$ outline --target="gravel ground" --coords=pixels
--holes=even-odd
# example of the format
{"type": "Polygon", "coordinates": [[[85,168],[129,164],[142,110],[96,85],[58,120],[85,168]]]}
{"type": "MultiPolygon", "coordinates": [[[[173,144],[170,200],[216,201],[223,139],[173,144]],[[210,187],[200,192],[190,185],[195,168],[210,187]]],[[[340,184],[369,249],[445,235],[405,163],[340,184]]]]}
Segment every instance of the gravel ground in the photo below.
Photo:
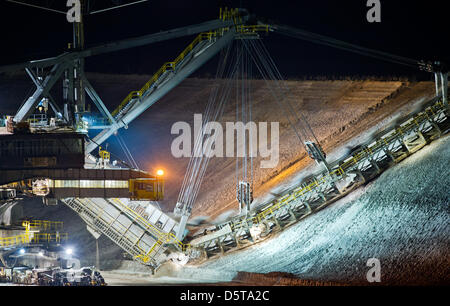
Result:
{"type": "Polygon", "coordinates": [[[366,283],[366,273],[370,268],[366,266],[367,260],[373,257],[379,259],[381,264],[381,283],[385,285],[428,284],[450,284],[449,271],[450,263],[449,250],[450,242],[449,211],[450,193],[448,187],[450,183],[450,173],[447,162],[450,158],[450,135],[436,141],[394,167],[386,171],[377,179],[330,206],[280,233],[278,237],[241,251],[227,255],[203,264],[200,268],[186,267],[179,272],[179,276],[220,281],[231,281],[238,271],[265,273],[276,271],[292,273],[301,278],[305,279],[362,284],[366,283]]]}

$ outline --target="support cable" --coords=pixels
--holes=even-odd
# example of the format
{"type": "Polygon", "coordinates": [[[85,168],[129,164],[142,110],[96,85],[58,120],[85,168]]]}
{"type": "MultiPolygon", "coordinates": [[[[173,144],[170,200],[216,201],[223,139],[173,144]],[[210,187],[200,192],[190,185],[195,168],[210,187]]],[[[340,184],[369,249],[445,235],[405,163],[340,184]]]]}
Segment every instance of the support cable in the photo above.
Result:
{"type": "Polygon", "coordinates": [[[264,69],[263,65],[264,64],[259,61],[261,57],[256,57],[245,41],[244,45],[251,56],[254,63],[257,69],[261,75],[272,96],[278,105],[281,109],[295,133],[299,139],[301,144],[304,146],[302,137],[299,133],[294,123],[288,113],[285,107],[281,102],[283,100],[278,96],[279,92],[276,92],[269,80],[271,80],[269,76],[268,77],[268,72],[264,69]]]}
{"type": "Polygon", "coordinates": [[[139,169],[138,165],[136,161],[130,151],[128,147],[122,137],[119,133],[119,130],[116,135],[117,140],[130,164],[136,169],[139,169]]]}
{"type": "MultiPolygon", "coordinates": [[[[211,92],[207,107],[206,108],[204,117],[202,121],[203,127],[196,136],[195,143],[182,186],[178,199],[178,202],[183,204],[186,210],[190,211],[197,197],[209,162],[212,146],[207,146],[206,151],[203,146],[203,142],[205,134],[205,128],[208,122],[217,121],[223,114],[224,107],[225,103],[228,99],[231,87],[230,84],[231,83],[236,69],[233,67],[227,69],[227,62],[230,61],[230,54],[231,44],[227,49],[222,52],[222,60],[216,73],[216,85],[211,92]]],[[[215,135],[211,135],[208,140],[215,139],[215,135]]]]}

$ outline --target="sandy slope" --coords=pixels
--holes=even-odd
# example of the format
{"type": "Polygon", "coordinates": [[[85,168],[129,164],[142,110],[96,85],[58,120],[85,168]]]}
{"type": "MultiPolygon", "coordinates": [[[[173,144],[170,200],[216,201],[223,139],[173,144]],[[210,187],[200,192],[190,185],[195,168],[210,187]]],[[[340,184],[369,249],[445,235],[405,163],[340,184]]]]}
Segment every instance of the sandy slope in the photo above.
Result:
{"type": "Polygon", "coordinates": [[[273,271],[290,272],[303,279],[351,283],[366,284],[366,274],[369,269],[366,265],[368,259],[374,257],[381,261],[381,284],[449,284],[450,260],[448,256],[450,243],[449,210],[450,201],[448,160],[450,159],[450,135],[445,138],[438,140],[384,173],[373,182],[328,207],[280,233],[278,237],[238,252],[233,253],[211,261],[198,268],[186,267],[179,276],[220,281],[231,281],[239,271],[266,273],[273,271]]]}
{"type": "MultiPolygon", "coordinates": [[[[420,96],[426,96],[433,93],[434,88],[431,82],[410,83],[406,82],[356,81],[287,81],[292,93],[287,97],[297,110],[302,112],[308,120],[319,139],[327,151],[339,142],[348,139],[383,118],[392,111],[420,96]]],[[[169,134],[172,124],[178,121],[185,121],[192,124],[194,113],[202,113],[206,105],[213,80],[197,79],[187,79],[130,125],[129,129],[121,132],[142,168],[151,170],[160,167],[166,169],[166,192],[165,199],[161,204],[165,210],[171,211],[176,201],[188,161],[187,158],[176,159],[171,155],[170,146],[176,135],[169,134]]],[[[311,160],[303,159],[305,153],[288,122],[280,113],[281,112],[262,79],[252,82],[253,110],[254,121],[280,122],[280,162],[274,169],[259,169],[259,160],[255,160],[254,184],[256,197],[263,195],[285,179],[301,170],[311,160]]],[[[226,210],[238,208],[235,199],[235,158],[217,158],[211,160],[193,214],[215,216],[226,210]]],[[[91,78],[102,96],[107,96],[105,100],[116,106],[122,97],[128,93],[124,88],[133,89],[137,87],[138,80],[145,81],[145,76],[99,76],[94,74],[91,78]]],[[[234,104],[233,100],[227,104],[223,121],[235,121],[234,104]]],[[[111,138],[110,142],[116,153],[121,152],[111,138]]]]}

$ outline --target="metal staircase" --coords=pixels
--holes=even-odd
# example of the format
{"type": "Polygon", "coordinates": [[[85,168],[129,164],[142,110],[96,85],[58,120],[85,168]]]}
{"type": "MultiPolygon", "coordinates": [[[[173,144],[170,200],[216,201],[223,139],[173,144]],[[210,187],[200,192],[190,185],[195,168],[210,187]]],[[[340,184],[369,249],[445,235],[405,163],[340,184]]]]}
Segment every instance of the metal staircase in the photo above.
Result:
{"type": "Polygon", "coordinates": [[[88,143],[86,147],[86,152],[89,153],[119,129],[126,126],[143,112],[185,79],[217,53],[230,42],[234,39],[235,30],[230,30],[220,36],[218,31],[202,33],[172,62],[165,63],[143,87],[138,91],[134,91],[129,94],[112,114],[114,118],[115,122],[103,130],[88,143]]]}
{"type": "Polygon", "coordinates": [[[266,25],[236,25],[232,27],[226,27],[213,31],[205,32],[201,33],[181,52],[179,56],[172,61],[164,63],[161,67],[139,91],[132,91],[111,114],[114,121],[97,135],[86,145],[86,153],[93,151],[96,147],[107,139],[119,129],[126,126],[147,109],[194,72],[222,49],[235,39],[249,38],[259,34],[259,32],[268,32],[270,28],[266,25]]]}
{"type": "Polygon", "coordinates": [[[178,223],[153,206],[148,220],[125,204],[120,199],[114,198],[105,199],[101,198],[72,198],[62,201],[77,213],[87,224],[92,229],[97,232],[105,235],[134,258],[138,262],[156,269],[168,257],[164,253],[171,244],[180,251],[184,252],[188,250],[189,246],[183,244],[175,238],[174,231],[177,227],[178,223]]]}

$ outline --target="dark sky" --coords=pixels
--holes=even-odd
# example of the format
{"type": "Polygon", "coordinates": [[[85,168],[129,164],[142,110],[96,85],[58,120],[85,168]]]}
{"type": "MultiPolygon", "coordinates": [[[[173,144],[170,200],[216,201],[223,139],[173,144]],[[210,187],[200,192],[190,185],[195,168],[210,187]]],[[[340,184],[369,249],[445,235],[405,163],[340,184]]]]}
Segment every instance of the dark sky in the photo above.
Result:
{"type": "MultiPolygon", "coordinates": [[[[382,23],[368,23],[366,19],[366,0],[351,0],[341,1],[321,0],[311,1],[259,0],[225,1],[203,0],[192,1],[182,0],[151,0],[146,3],[88,16],[85,20],[86,42],[87,46],[151,33],[214,19],[218,16],[219,6],[246,7],[252,13],[275,21],[364,46],[416,59],[434,60],[443,59],[448,61],[450,52],[444,41],[448,36],[448,23],[444,1],[381,0],[382,23]]],[[[71,39],[71,26],[64,15],[26,7],[1,0],[0,9],[1,49],[0,66],[60,54],[71,39]]],[[[264,40],[283,74],[288,77],[331,74],[338,75],[415,75],[423,79],[429,78],[429,74],[419,73],[414,70],[337,50],[271,34],[264,40]]],[[[98,72],[150,74],[157,70],[161,64],[174,58],[193,38],[187,37],[156,44],[89,58],[86,62],[86,70],[98,72]]],[[[26,0],[30,3],[43,4],[50,3],[53,8],[64,9],[65,0],[26,0]]],[[[93,2],[94,11],[118,1],[97,0],[93,2]]],[[[199,76],[215,70],[214,61],[198,72],[199,76]]]]}

